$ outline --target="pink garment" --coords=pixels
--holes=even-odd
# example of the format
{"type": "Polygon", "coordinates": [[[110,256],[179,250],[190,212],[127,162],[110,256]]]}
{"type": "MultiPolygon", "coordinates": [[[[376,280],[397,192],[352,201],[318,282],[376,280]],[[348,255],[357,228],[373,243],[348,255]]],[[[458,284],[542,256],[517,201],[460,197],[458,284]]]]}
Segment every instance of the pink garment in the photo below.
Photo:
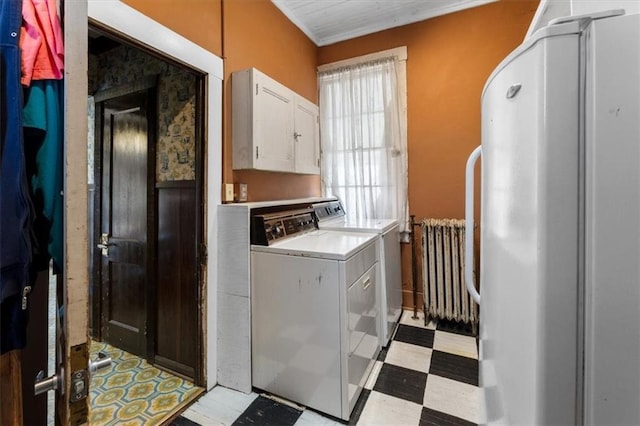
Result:
{"type": "Polygon", "coordinates": [[[62,30],[57,11],[56,0],[23,0],[22,11],[23,20],[20,39],[20,47],[22,51],[21,60],[21,69],[22,73],[21,80],[22,85],[29,86],[32,80],[57,79],[63,79],[64,61],[64,51],[62,30]]]}

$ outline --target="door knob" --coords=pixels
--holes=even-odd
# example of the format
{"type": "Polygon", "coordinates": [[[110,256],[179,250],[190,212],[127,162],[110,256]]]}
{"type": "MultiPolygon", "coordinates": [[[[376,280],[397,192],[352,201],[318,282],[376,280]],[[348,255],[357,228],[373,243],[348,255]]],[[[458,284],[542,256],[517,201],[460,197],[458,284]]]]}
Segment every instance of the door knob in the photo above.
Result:
{"type": "MultiPolygon", "coordinates": [[[[49,377],[44,378],[44,371],[40,370],[36,377],[34,385],[34,394],[39,395],[48,392],[52,390],[63,389],[63,380],[64,374],[62,370],[59,375],[55,374],[49,377]]],[[[88,395],[88,379],[86,370],[80,370],[73,373],[71,379],[71,396],[70,401],[74,402],[84,398],[88,395]]],[[[88,365],[89,375],[93,374],[98,371],[110,366],[112,362],[111,358],[106,352],[99,352],[97,360],[90,360],[88,365]]]]}
{"type": "Polygon", "coordinates": [[[97,360],[89,360],[89,369],[91,375],[98,371],[108,367],[111,365],[112,361],[111,357],[105,352],[99,352],[97,360]]]}
{"type": "Polygon", "coordinates": [[[101,249],[101,253],[103,257],[108,257],[108,250],[109,246],[116,245],[114,244],[109,242],[109,234],[107,233],[102,233],[100,237],[100,242],[95,246],[100,249],[101,249]]]}
{"type": "Polygon", "coordinates": [[[49,377],[44,378],[44,371],[40,370],[37,375],[35,379],[34,388],[34,395],[39,395],[47,392],[52,390],[56,390],[62,387],[62,376],[55,374],[49,377]]]}

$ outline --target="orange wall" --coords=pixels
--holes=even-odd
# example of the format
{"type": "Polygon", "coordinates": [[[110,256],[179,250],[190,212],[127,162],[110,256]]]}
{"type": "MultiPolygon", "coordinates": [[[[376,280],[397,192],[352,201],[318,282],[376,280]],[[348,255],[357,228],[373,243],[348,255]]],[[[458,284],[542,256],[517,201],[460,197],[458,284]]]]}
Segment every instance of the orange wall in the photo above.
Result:
{"type": "MultiPolygon", "coordinates": [[[[492,71],[504,57],[521,43],[536,10],[539,1],[502,1],[331,45],[319,49],[319,65],[404,45],[408,51],[407,70],[409,199],[410,211],[418,219],[429,217],[440,218],[462,218],[464,214],[464,170],[467,157],[480,142],[480,98],[484,84],[492,71]]],[[[411,295],[412,282],[410,246],[403,245],[403,272],[404,306],[413,306],[411,295]]]]}
{"type": "Polygon", "coordinates": [[[408,99],[409,194],[411,213],[419,217],[461,217],[463,212],[463,169],[466,156],[480,141],[479,97],[486,78],[503,57],[520,43],[533,16],[538,1],[508,0],[385,31],[319,49],[268,0],[123,0],[133,7],[223,58],[225,70],[223,102],[223,181],[248,183],[249,200],[283,199],[320,195],[320,179],[315,176],[249,171],[233,171],[231,167],[231,72],[253,66],[312,101],[317,102],[316,65],[403,45],[407,45],[409,57],[407,65],[408,99]]]}
{"type": "Polygon", "coordinates": [[[136,9],[142,13],[187,38],[193,42],[210,51],[218,56],[222,56],[221,8],[221,0],[183,0],[179,1],[171,0],[123,0],[123,2],[136,9]]]}
{"type": "MultiPolygon", "coordinates": [[[[480,96],[485,82],[491,72],[507,54],[520,44],[537,8],[538,0],[506,0],[327,46],[318,48],[268,0],[123,0],[128,4],[223,58],[225,71],[223,102],[223,182],[247,183],[249,201],[296,198],[321,195],[319,176],[232,170],[231,145],[231,72],[254,66],[281,83],[317,103],[316,66],[322,64],[400,46],[407,46],[409,200],[411,213],[418,218],[433,217],[462,217],[464,212],[464,166],[468,155],[480,142],[480,96]]],[[[403,245],[403,279],[405,306],[412,306],[411,293],[412,282],[409,245],[403,245]]]]}
{"type": "Polygon", "coordinates": [[[293,24],[268,0],[223,0],[223,51],[225,63],[225,81],[223,117],[223,182],[248,183],[248,196],[250,201],[298,198],[320,195],[320,180],[318,176],[252,171],[233,171],[231,152],[231,72],[251,67],[255,67],[277,81],[317,104],[317,47],[306,35],[293,24]]]}

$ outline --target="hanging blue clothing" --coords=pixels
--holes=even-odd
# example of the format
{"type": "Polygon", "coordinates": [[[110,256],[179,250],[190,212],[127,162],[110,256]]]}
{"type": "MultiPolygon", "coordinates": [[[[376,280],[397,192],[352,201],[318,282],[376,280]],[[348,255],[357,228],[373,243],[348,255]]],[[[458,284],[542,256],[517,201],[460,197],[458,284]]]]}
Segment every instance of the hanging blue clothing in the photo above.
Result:
{"type": "Polygon", "coordinates": [[[24,140],[27,162],[27,172],[32,191],[31,198],[35,206],[34,235],[37,241],[38,248],[34,250],[34,271],[47,270],[49,257],[53,258],[55,272],[62,271],[63,239],[63,123],[63,84],[62,80],[32,80],[29,88],[25,89],[23,114],[24,140]],[[35,160],[34,164],[28,163],[35,160]]]}
{"type": "Polygon", "coordinates": [[[20,55],[19,44],[21,21],[21,1],[3,0],[0,4],[0,63],[2,78],[0,131],[1,135],[0,194],[0,296],[2,316],[1,345],[2,353],[25,346],[26,313],[21,307],[22,294],[27,286],[29,265],[31,257],[30,230],[30,208],[26,179],[22,132],[22,89],[20,83],[20,55]]]}

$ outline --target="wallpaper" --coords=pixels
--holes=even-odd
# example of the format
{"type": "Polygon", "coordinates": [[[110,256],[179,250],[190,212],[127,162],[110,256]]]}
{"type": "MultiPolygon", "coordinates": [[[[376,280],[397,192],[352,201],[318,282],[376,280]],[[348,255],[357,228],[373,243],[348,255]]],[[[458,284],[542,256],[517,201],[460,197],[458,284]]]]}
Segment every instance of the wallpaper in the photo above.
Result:
{"type": "Polygon", "coordinates": [[[159,75],[158,88],[158,130],[156,177],[159,182],[195,179],[195,93],[196,81],[194,76],[173,65],[159,60],[143,52],[128,46],[121,46],[97,56],[90,55],[89,68],[89,94],[120,85],[133,83],[141,76],[159,75]]]}

